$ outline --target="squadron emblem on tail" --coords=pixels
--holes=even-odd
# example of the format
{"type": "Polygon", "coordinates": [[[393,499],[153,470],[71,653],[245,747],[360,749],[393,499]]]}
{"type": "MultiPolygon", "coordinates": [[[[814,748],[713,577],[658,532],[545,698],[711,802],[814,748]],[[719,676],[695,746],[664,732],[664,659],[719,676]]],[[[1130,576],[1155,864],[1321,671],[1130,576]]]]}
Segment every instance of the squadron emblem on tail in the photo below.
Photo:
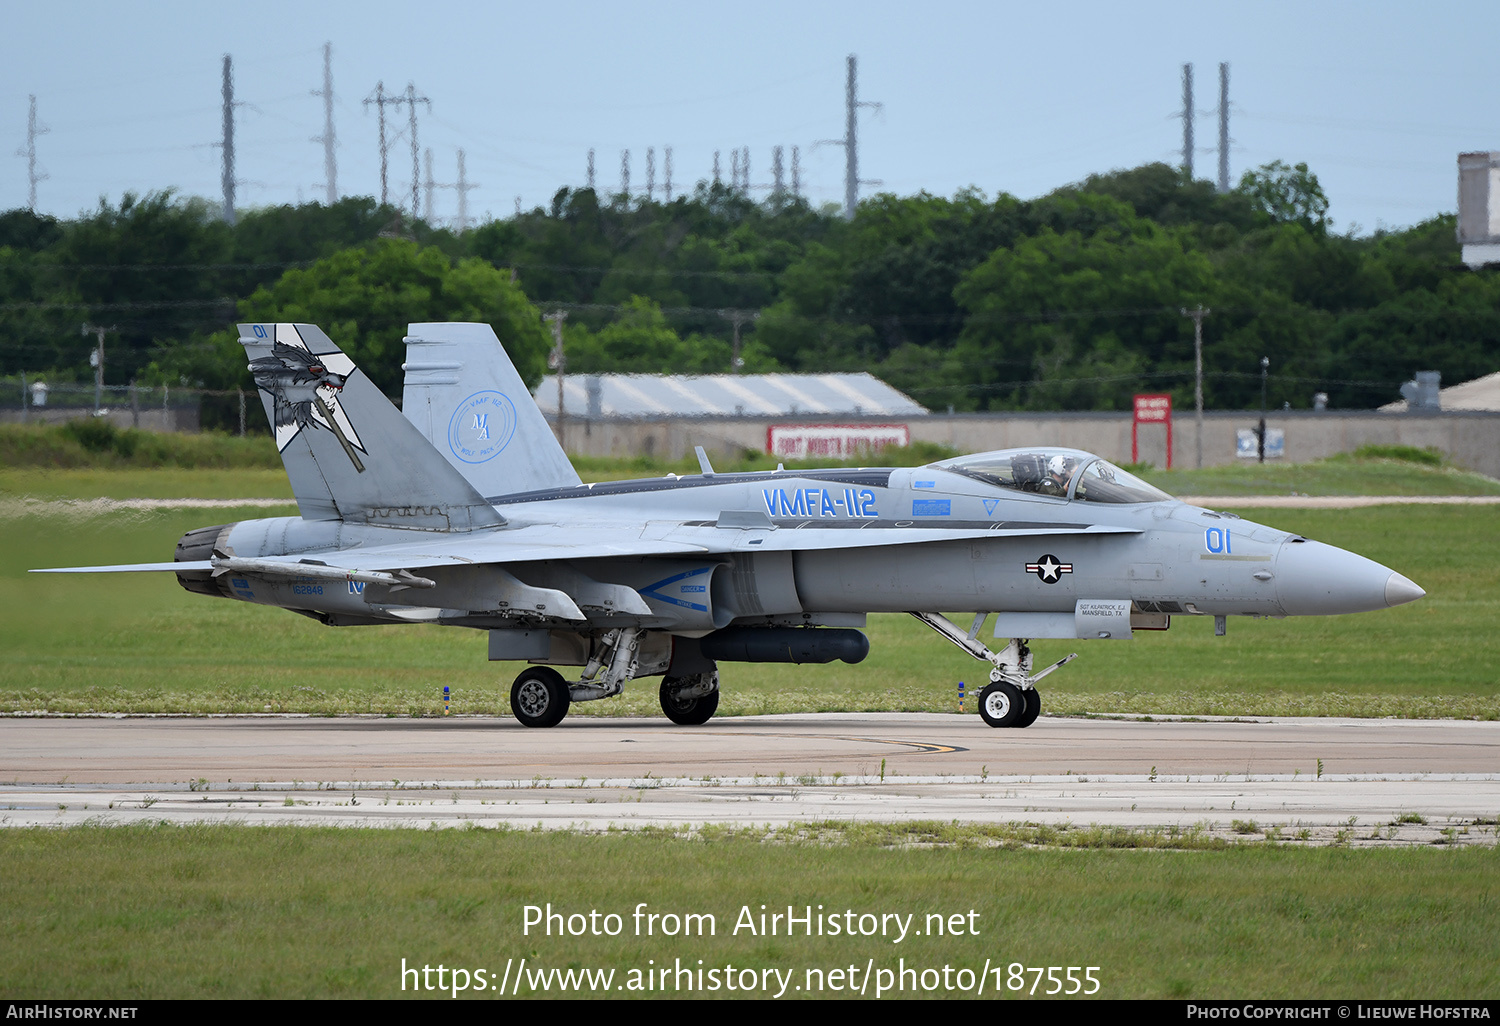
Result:
{"type": "Polygon", "coordinates": [[[341,353],[314,355],[296,338],[297,344],[290,344],[278,338],[273,345],[271,355],[251,361],[249,366],[257,386],[273,398],[274,426],[278,450],[283,450],[300,431],[308,427],[325,427],[332,431],[358,472],[365,472],[358,453],[368,453],[340,403],[339,396],[355,364],[341,353]]]}

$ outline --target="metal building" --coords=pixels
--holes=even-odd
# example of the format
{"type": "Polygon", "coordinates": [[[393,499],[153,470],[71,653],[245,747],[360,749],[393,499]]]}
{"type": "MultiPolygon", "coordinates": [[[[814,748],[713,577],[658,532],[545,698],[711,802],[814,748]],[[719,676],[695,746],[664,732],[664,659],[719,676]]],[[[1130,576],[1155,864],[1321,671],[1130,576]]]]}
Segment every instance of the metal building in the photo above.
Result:
{"type": "MultiPolygon", "coordinates": [[[[925,415],[928,411],[914,400],[866,372],[856,373],[735,375],[699,375],[591,374],[566,375],[564,382],[564,415],[567,419],[746,417],[908,417],[925,415]]],[[[536,389],[537,403],[545,415],[554,419],[559,404],[556,375],[548,375],[536,389]]]]}

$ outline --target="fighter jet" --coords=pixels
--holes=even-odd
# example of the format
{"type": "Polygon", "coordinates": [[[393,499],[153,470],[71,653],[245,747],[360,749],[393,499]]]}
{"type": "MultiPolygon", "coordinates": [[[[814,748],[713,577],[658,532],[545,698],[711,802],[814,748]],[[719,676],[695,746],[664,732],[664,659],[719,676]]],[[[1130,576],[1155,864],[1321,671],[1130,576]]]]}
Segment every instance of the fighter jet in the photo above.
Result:
{"type": "Polygon", "coordinates": [[[241,324],[240,333],[301,514],[204,527],[180,538],[173,562],[59,569],[46,572],[171,571],[189,592],[284,608],[333,626],[431,622],[488,631],[489,659],[530,662],[510,688],[511,711],[527,727],[555,727],[575,702],[609,699],[638,677],[658,677],[662,711],[676,724],[703,724],[719,706],[721,662],[861,662],[870,646],[861,629],[871,612],[907,612],[991,668],[978,708],[993,727],[1027,727],[1042,711],[1037,682],[1073,657],[1035,671],[1030,643],[1034,638],[1129,639],[1136,630],[1166,630],[1173,616],[1209,616],[1222,636],[1228,616],[1276,617],[1376,611],[1420,598],[1425,591],[1397,572],[1353,553],[1239,518],[1182,503],[1103,458],[1073,449],[1031,447],[964,456],[919,467],[716,473],[699,446],[700,474],[583,484],[488,324],[410,324],[401,411],[316,325],[241,324]],[[974,610],[967,630],[938,611],[974,610]],[[998,646],[980,640],[990,614],[998,646]]]}

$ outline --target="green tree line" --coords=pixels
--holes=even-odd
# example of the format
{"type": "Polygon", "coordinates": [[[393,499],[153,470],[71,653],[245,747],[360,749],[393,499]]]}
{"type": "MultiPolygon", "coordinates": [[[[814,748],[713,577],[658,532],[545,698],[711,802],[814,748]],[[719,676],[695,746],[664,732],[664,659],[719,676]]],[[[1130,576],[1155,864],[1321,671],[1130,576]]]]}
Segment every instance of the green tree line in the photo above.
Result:
{"type": "Polygon", "coordinates": [[[1209,408],[1246,408],[1260,402],[1260,357],[1270,358],[1270,401],[1304,408],[1322,390],[1336,407],[1372,407],[1396,398],[1399,384],[1420,369],[1437,369],[1447,384],[1495,371],[1500,359],[1500,273],[1463,267],[1450,214],[1399,231],[1333,232],[1325,194],[1307,166],[1274,163],[1250,172],[1227,194],[1161,163],[1098,175],[1030,201],[968,189],[951,197],[878,195],[862,202],[853,221],[784,194],[757,201],[721,184],[706,184],[670,203],[561,188],[548,205],[462,233],[410,221],[367,197],[245,211],[231,227],[205,201],[161,193],[133,196],[67,222],[17,209],[0,215],[0,373],[89,379],[87,323],[108,327],[106,381],[229,389],[251,386],[232,324],[241,319],[319,322],[391,395],[399,394],[402,338],[409,320],[481,320],[492,323],[529,383],[540,380],[551,343],[540,314],[562,310],[568,372],[728,372],[738,325],[740,366],[746,372],[868,370],[937,410],[1122,409],[1136,391],[1164,391],[1192,404],[1194,333],[1182,309],[1205,305],[1205,394],[1209,408]]]}

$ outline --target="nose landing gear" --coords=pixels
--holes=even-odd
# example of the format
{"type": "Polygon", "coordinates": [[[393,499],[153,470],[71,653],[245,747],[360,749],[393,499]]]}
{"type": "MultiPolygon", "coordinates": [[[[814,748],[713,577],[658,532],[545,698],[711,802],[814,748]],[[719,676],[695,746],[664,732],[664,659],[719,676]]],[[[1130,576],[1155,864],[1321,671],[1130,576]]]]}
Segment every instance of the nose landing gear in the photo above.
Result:
{"type": "Polygon", "coordinates": [[[1012,638],[1006,647],[998,654],[976,639],[988,613],[977,613],[970,631],[966,633],[941,613],[913,612],[909,613],[971,656],[991,663],[990,684],[980,693],[979,706],[981,716],[991,727],[1026,727],[1035,722],[1041,711],[1041,698],[1035,686],[1036,682],[1077,657],[1077,653],[1072,653],[1037,673],[1031,673],[1033,658],[1027,639],[1012,638]]]}

